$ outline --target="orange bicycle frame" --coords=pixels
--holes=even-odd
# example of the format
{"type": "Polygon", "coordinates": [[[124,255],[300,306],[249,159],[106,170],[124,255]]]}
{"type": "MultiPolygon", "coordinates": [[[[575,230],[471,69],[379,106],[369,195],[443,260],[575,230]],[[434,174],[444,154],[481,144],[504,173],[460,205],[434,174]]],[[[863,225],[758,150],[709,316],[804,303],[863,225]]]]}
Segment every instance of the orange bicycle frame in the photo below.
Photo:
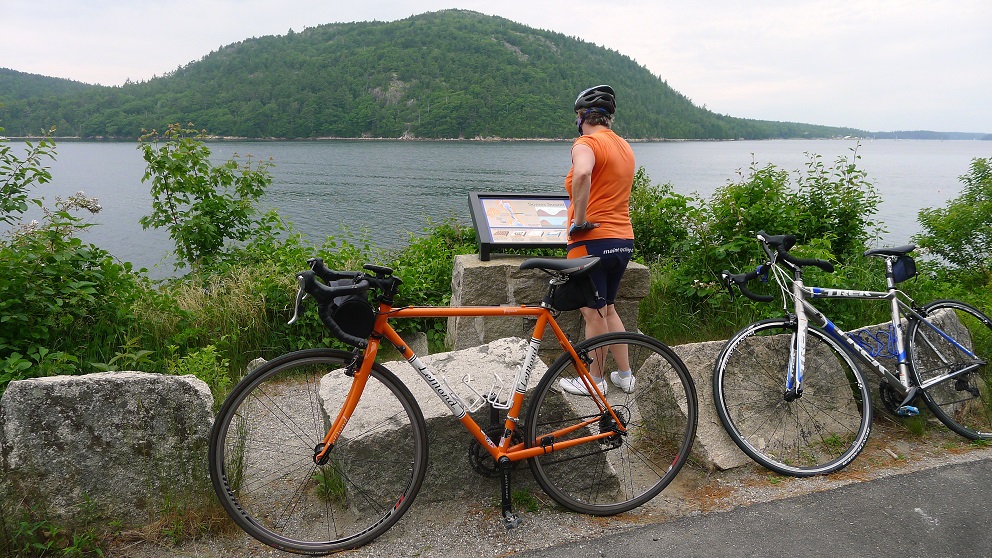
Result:
{"type": "MultiPolygon", "coordinates": [[[[461,423],[478,442],[497,462],[503,455],[511,461],[519,461],[561,449],[610,437],[615,432],[607,432],[586,436],[548,445],[511,444],[512,433],[516,430],[528,383],[546,327],[550,326],[561,346],[575,364],[578,372],[601,412],[608,411],[617,425],[623,430],[621,422],[590,375],[585,361],[576,351],[548,309],[540,306],[512,306],[503,307],[487,306],[465,307],[406,307],[395,309],[382,302],[372,332],[344,404],[325,436],[322,450],[313,458],[317,461],[323,459],[333,446],[351,417],[361,398],[383,337],[394,345],[461,423]],[[394,318],[445,318],[449,317],[536,317],[536,322],[524,364],[516,379],[516,384],[504,424],[504,436],[497,442],[492,441],[472,417],[458,397],[449,392],[446,387],[418,357],[387,321],[394,318]]],[[[601,418],[597,415],[586,420],[545,434],[540,437],[553,439],[597,423],[601,418]]]]}

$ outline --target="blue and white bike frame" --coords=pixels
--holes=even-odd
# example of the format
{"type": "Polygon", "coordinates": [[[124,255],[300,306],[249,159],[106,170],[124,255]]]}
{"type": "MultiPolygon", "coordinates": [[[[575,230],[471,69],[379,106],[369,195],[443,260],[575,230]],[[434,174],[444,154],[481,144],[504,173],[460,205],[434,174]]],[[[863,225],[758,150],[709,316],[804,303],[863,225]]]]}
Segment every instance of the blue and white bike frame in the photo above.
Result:
{"type": "MultiPolygon", "coordinates": [[[[896,288],[891,274],[894,257],[885,257],[889,287],[886,292],[808,287],[803,283],[801,270],[796,270],[790,279],[785,270],[774,264],[774,255],[770,254],[773,264],[768,266],[787,299],[792,298],[794,305],[794,318],[798,326],[791,349],[789,365],[785,381],[787,401],[801,396],[803,385],[807,329],[810,321],[821,328],[879,376],[900,395],[904,398],[899,410],[900,414],[911,415],[918,413],[918,409],[910,405],[920,388],[926,388],[979,368],[980,362],[930,379],[920,386],[911,385],[908,371],[910,365],[904,328],[900,327],[902,318],[920,321],[969,357],[976,358],[973,352],[959,343],[914,308],[912,299],[896,288]],[[810,303],[808,299],[826,299],[830,298],[889,301],[891,312],[891,326],[888,332],[894,332],[894,346],[869,352],[867,345],[857,334],[845,332],[810,303]],[[875,358],[885,353],[897,360],[895,374],[875,358]]],[[[931,345],[931,349],[947,363],[952,361],[931,345]]]]}

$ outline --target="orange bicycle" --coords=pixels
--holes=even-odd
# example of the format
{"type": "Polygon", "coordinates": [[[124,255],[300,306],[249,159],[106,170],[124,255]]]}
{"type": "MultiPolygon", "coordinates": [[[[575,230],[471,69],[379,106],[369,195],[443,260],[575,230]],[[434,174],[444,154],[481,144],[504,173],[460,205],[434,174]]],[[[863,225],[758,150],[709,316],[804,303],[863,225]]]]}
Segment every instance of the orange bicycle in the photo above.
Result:
{"type": "Polygon", "coordinates": [[[577,259],[528,259],[520,269],[541,269],[551,277],[541,306],[431,307],[392,307],[401,282],[387,267],[365,265],[366,272],[335,272],[318,259],[310,260],[311,269],[298,274],[299,289],[293,322],[300,313],[305,295],[315,298],[322,323],[355,350],[313,349],[284,354],[249,373],[228,395],[213,425],[209,449],[209,469],[216,493],[232,519],[251,536],[268,545],[296,553],[321,554],[362,546],[385,532],[410,508],[425,477],[428,458],[427,432],[422,411],[407,386],[375,359],[382,340],[392,343],[471,435],[476,459],[501,478],[502,520],[508,529],[521,522],[511,506],[510,472],[514,464],[526,460],[542,489],[563,507],[586,514],[610,515],[628,511],[655,497],[671,482],[688,459],[695,434],[697,411],[696,388],[684,364],[670,348],[649,336],[627,332],[604,334],[573,345],[554,319],[562,308],[586,305],[569,299],[591,286],[587,273],[600,260],[596,257],[577,259]],[[524,317],[537,319],[523,363],[516,371],[513,383],[463,398],[425,364],[388,323],[392,319],[453,317],[457,316],[524,317]],[[548,325],[565,352],[548,367],[531,394],[526,418],[520,414],[538,359],[541,340],[548,325]],[[616,370],[616,359],[629,359],[637,384],[604,390],[595,380],[616,370]],[[562,389],[561,380],[580,382],[591,395],[576,395],[562,389]],[[487,406],[491,423],[485,430],[470,414],[487,406]]]}

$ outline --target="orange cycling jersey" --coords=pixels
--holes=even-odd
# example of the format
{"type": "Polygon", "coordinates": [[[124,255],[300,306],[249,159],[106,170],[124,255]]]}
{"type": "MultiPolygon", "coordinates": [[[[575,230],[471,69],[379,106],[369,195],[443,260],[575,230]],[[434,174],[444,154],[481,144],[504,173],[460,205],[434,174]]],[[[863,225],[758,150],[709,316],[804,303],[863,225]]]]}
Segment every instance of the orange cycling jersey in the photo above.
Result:
{"type": "MultiPolygon", "coordinates": [[[[611,130],[605,129],[590,135],[584,135],[578,138],[573,145],[582,144],[591,148],[595,156],[595,165],[592,173],[590,194],[587,212],[587,221],[591,223],[599,223],[599,227],[585,231],[569,241],[603,239],[634,239],[633,231],[629,215],[629,201],[635,169],[635,161],[633,152],[628,143],[611,130]]],[[[571,199],[572,191],[573,167],[565,178],[565,187],[571,199]]],[[[568,223],[573,222],[574,208],[570,203],[568,214],[568,223]]]]}

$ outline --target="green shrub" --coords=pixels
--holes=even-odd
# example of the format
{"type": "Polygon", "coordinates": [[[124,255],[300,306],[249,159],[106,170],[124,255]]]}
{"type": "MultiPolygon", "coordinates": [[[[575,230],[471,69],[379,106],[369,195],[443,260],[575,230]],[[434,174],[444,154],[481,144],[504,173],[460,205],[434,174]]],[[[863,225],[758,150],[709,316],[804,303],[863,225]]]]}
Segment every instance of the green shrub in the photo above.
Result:
{"type": "MultiPolygon", "coordinates": [[[[52,179],[49,169],[45,164],[44,159],[55,160],[55,143],[47,136],[55,131],[53,129],[37,144],[26,142],[23,158],[17,155],[5,138],[0,140],[0,223],[11,225],[17,224],[20,216],[28,210],[29,203],[39,205],[39,200],[30,196],[29,192],[34,186],[48,183],[52,179]]],[[[0,126],[0,136],[4,130],[0,126]]]]}
{"type": "MultiPolygon", "coordinates": [[[[718,279],[723,270],[738,272],[754,269],[764,258],[754,234],[763,230],[770,234],[795,234],[799,242],[795,253],[841,263],[835,276],[810,270],[810,279],[827,286],[851,286],[851,279],[880,280],[866,270],[872,264],[859,256],[878,228],[872,219],[879,201],[873,186],[853,160],[840,156],[830,170],[824,166],[817,155],[810,155],[805,171],[796,171],[795,185],[789,173],[770,164],[760,168],[753,163],[739,178],[716,190],[708,200],[690,200],[663,187],[652,188],[637,184],[638,215],[656,210],[664,228],[679,223],[675,242],[665,241],[651,245],[652,237],[674,238],[647,218],[635,221],[635,237],[648,237],[639,256],[652,264],[652,287],[640,310],[642,328],[667,341],[718,338],[755,319],[781,314],[781,304],[760,304],[739,297],[732,306],[718,279]]],[[[838,309],[842,318],[849,312],[858,319],[876,315],[875,311],[843,301],[838,309]]],[[[771,287],[756,285],[757,292],[771,287]]]]}
{"type": "MultiPolygon", "coordinates": [[[[444,306],[451,302],[451,285],[454,257],[460,254],[475,253],[477,248],[474,228],[460,225],[452,218],[447,221],[425,228],[423,236],[411,236],[407,246],[390,256],[390,266],[403,283],[396,302],[396,306],[421,305],[444,306]]],[[[426,332],[431,350],[441,349],[444,345],[447,323],[445,319],[425,319],[401,319],[392,325],[402,334],[414,331],[426,332]]]]}
{"type": "Polygon", "coordinates": [[[170,372],[176,375],[193,375],[208,385],[214,397],[215,409],[219,409],[221,401],[238,378],[232,378],[230,361],[219,354],[216,348],[212,345],[208,345],[200,349],[192,351],[172,362],[169,368],[170,372]]]}
{"type": "Polygon", "coordinates": [[[971,163],[968,173],[958,178],[966,185],[960,196],[949,201],[945,208],[923,208],[917,215],[924,231],[914,237],[914,241],[942,260],[967,272],[974,272],[985,277],[986,284],[992,275],[992,159],[975,158],[971,163]]]}
{"type": "Polygon", "coordinates": [[[851,158],[844,156],[838,157],[830,171],[826,168],[819,155],[807,153],[808,159],[806,173],[797,175],[798,203],[802,208],[802,219],[794,230],[801,242],[810,242],[815,239],[825,239],[829,241],[832,255],[842,262],[860,258],[866,246],[876,238],[882,227],[872,219],[882,199],[866,172],[855,164],[860,158],[855,147],[851,158]]]}
{"type": "Polygon", "coordinates": [[[54,145],[45,140],[35,147],[30,147],[28,157],[21,161],[7,148],[0,150],[0,182],[6,194],[12,194],[14,203],[5,203],[0,213],[0,221],[18,225],[0,241],[0,392],[10,380],[56,374],[75,374],[85,369],[88,362],[109,362],[124,339],[122,332],[130,323],[130,307],[142,294],[148,283],[133,273],[130,264],[119,264],[103,249],[83,242],[74,235],[88,226],[72,212],[83,210],[95,213],[101,209],[97,201],[79,193],[67,199],[56,198],[53,208],[46,207],[42,199],[30,193],[33,187],[50,179],[47,169],[39,166],[41,157],[54,158],[54,145]],[[44,211],[41,220],[22,225],[19,220],[27,204],[35,204],[44,211]]]}
{"type": "Polygon", "coordinates": [[[36,502],[29,502],[26,498],[19,503],[1,502],[7,506],[0,506],[0,551],[5,556],[13,556],[26,558],[54,556],[79,557],[103,557],[109,528],[102,525],[96,507],[90,499],[84,496],[83,502],[78,504],[71,528],[55,523],[42,503],[36,502]]]}
{"type": "Polygon", "coordinates": [[[152,214],[141,218],[139,222],[145,228],[166,228],[176,246],[177,266],[188,264],[195,266],[204,265],[219,257],[229,242],[246,241],[256,232],[255,204],[271,181],[269,161],[253,161],[250,156],[242,167],[235,158],[215,167],[210,161],[211,150],[200,140],[202,133],[174,124],[161,136],[154,132],[142,137],[141,150],[147,165],[143,181],[151,180],[152,214]],[[162,144],[157,143],[162,139],[167,140],[162,144]]]}
{"type": "Polygon", "coordinates": [[[636,171],[630,199],[630,218],[635,231],[634,248],[634,259],[647,263],[663,258],[672,258],[686,250],[692,237],[700,229],[702,216],[699,206],[701,201],[691,196],[685,196],[675,193],[672,184],[652,185],[646,172],[642,166],[636,171]]]}

